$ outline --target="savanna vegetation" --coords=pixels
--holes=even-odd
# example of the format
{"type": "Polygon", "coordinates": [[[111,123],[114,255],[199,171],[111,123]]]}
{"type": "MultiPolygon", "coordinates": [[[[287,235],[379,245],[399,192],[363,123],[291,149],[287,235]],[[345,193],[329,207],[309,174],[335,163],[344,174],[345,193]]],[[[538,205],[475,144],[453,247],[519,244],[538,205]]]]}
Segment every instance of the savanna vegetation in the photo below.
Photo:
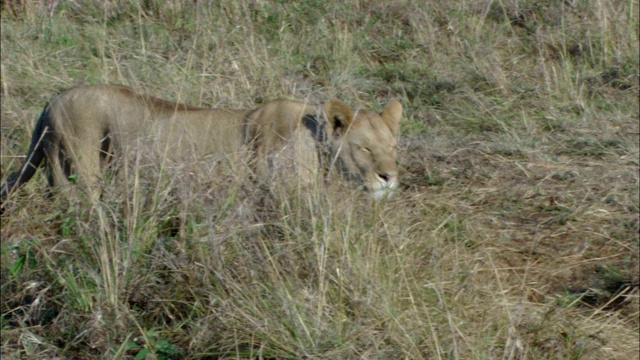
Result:
{"type": "Polygon", "coordinates": [[[335,176],[325,188],[299,191],[277,188],[277,179],[258,182],[233,158],[223,164],[194,159],[178,165],[134,168],[126,187],[106,187],[102,201],[95,205],[83,197],[48,195],[43,172],[7,201],[1,220],[1,358],[8,359],[638,359],[639,344],[638,256],[639,248],[639,17],[637,0],[391,1],[226,1],[16,0],[2,2],[1,42],[1,168],[4,181],[23,159],[35,121],[47,100],[76,84],[117,83],[139,88],[159,97],[205,107],[253,108],[269,100],[285,97],[321,103],[332,98],[379,111],[391,99],[401,100],[405,109],[401,127],[399,157],[401,191],[394,198],[377,204],[335,176]]]}

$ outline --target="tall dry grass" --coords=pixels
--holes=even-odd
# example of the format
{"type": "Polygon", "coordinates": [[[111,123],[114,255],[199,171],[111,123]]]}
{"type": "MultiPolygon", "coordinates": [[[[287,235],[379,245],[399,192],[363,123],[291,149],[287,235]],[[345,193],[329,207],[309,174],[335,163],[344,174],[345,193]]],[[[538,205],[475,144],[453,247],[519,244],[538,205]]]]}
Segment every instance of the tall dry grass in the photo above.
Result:
{"type": "Polygon", "coordinates": [[[336,177],[326,188],[299,190],[250,179],[240,161],[187,161],[167,167],[133,168],[129,183],[106,187],[104,201],[94,205],[81,196],[47,196],[44,176],[37,176],[7,204],[2,219],[1,306],[2,358],[17,358],[280,358],[629,359],[638,358],[638,117],[638,1],[477,1],[473,2],[421,1],[292,2],[84,1],[3,1],[1,29],[1,166],[3,179],[23,158],[35,120],[45,102],[64,89],[82,83],[120,83],[144,89],[157,96],[205,107],[249,108],[282,96],[320,102],[332,98],[378,110],[393,96],[405,103],[400,156],[402,193],[385,203],[374,204],[336,177]]]}

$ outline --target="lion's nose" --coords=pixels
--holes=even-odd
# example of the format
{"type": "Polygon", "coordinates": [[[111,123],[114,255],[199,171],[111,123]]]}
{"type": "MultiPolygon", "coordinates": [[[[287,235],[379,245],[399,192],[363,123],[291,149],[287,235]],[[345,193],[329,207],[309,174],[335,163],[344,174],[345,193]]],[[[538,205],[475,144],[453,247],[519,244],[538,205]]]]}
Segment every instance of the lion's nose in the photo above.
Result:
{"type": "Polygon", "coordinates": [[[379,173],[378,176],[380,179],[387,183],[394,181],[397,175],[395,173],[387,172],[385,173],[379,173]]]}

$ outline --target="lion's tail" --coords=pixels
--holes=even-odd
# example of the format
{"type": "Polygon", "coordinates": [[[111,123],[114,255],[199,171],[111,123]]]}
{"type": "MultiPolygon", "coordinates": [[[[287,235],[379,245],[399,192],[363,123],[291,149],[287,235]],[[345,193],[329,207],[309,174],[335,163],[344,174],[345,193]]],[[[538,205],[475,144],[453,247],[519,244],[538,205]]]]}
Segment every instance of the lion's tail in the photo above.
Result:
{"type": "Polygon", "coordinates": [[[44,146],[44,139],[47,130],[45,124],[49,123],[49,104],[47,104],[42,112],[33,132],[31,143],[26,156],[25,160],[18,171],[11,174],[6,182],[1,185],[0,192],[0,204],[3,204],[8,197],[15,189],[20,187],[32,178],[38,167],[42,164],[45,157],[44,146]]]}

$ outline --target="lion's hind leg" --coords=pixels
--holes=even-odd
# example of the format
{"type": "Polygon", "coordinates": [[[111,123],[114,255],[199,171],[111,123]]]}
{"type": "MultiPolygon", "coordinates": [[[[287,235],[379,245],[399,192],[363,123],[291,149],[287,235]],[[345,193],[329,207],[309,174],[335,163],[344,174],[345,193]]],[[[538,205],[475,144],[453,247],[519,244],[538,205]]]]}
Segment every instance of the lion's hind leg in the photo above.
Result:
{"type": "Polygon", "coordinates": [[[79,141],[74,141],[66,137],[64,139],[60,138],[50,142],[46,149],[47,172],[47,177],[50,187],[57,190],[69,191],[76,194],[78,186],[81,192],[86,192],[91,199],[99,199],[101,193],[99,184],[100,174],[100,153],[98,149],[81,147],[79,141]]]}

